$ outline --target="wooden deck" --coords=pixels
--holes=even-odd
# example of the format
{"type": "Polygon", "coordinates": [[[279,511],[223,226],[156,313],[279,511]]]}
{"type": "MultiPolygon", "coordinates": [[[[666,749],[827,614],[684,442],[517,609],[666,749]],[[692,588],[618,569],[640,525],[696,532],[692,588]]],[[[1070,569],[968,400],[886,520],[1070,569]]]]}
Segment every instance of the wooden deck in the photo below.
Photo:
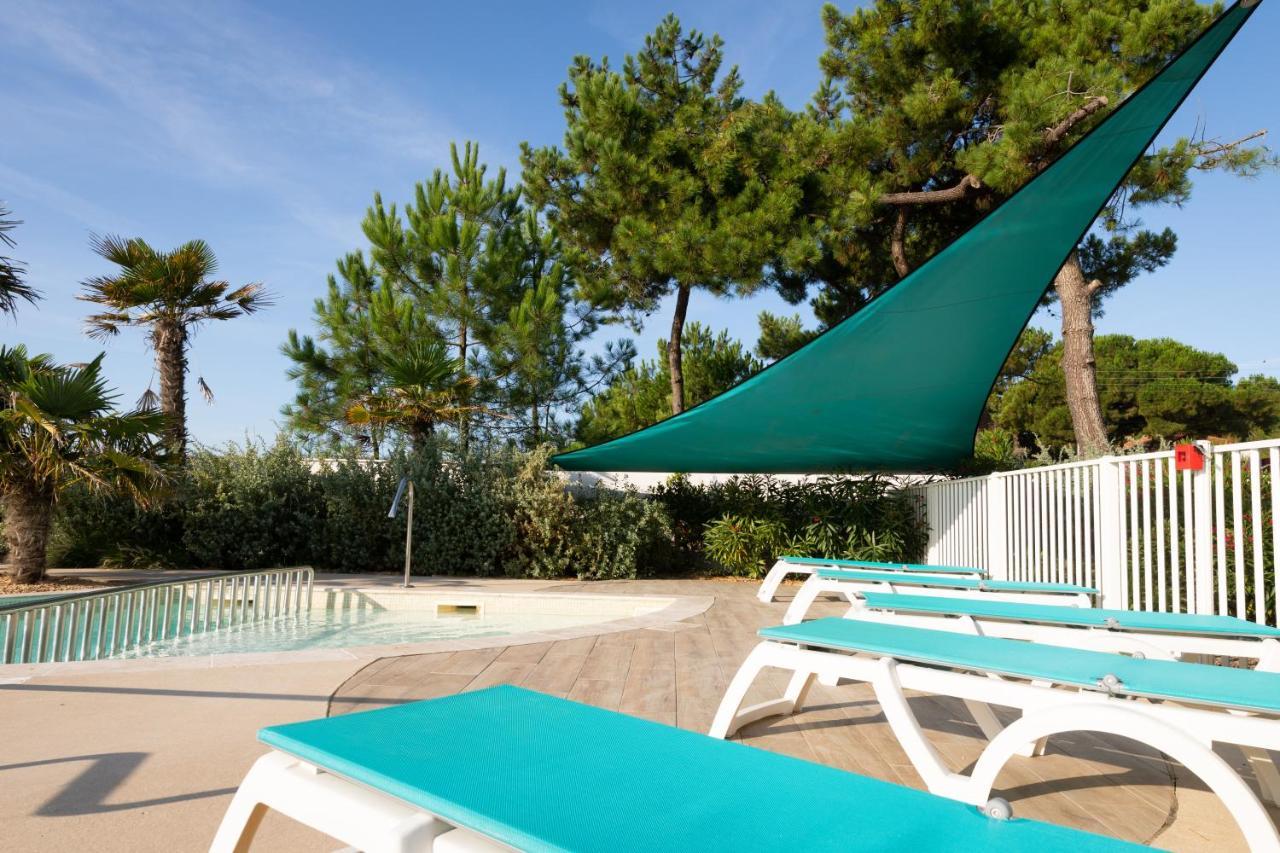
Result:
{"type": "MultiPolygon", "coordinates": [[[[583,583],[582,587],[596,593],[713,595],[716,603],[702,615],[657,628],[546,643],[379,659],[338,687],[330,702],[330,715],[449,694],[507,682],[696,731],[706,731],[729,679],[756,641],[756,629],[779,622],[794,586],[782,589],[783,601],[766,606],[754,599],[755,585],[730,581],[652,581],[583,583]]],[[[1125,740],[1080,733],[1052,739],[1046,757],[1012,760],[997,782],[997,793],[1014,804],[1015,813],[1175,850],[1245,850],[1233,820],[1219,801],[1186,772],[1159,753],[1125,740]]],[[[817,686],[804,713],[789,719],[764,720],[745,729],[742,739],[752,745],[914,787],[924,786],[893,737],[866,685],[817,686]]],[[[985,744],[960,701],[918,695],[911,700],[937,748],[957,770],[971,765],[985,744]]],[[[777,672],[772,683],[757,684],[761,699],[779,696],[787,678],[777,672]]],[[[1251,779],[1239,751],[1229,748],[1221,753],[1251,779]]],[[[838,614],[842,609],[832,601],[818,615],[838,614]]]]}

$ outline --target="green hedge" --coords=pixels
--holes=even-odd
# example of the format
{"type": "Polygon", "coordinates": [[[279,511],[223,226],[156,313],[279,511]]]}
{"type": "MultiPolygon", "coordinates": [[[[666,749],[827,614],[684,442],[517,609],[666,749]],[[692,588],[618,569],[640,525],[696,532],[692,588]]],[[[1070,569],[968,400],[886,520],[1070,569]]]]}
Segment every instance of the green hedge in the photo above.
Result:
{"type": "Polygon", "coordinates": [[[402,567],[406,512],[393,521],[386,515],[400,477],[408,473],[415,483],[413,566],[415,573],[441,575],[610,578],[641,576],[670,570],[670,526],[661,506],[633,493],[567,492],[560,480],[545,473],[546,453],[521,454],[505,451],[458,460],[430,450],[374,464],[354,458],[330,460],[317,472],[298,451],[283,443],[270,447],[251,446],[219,452],[197,451],[166,501],[144,511],[123,498],[93,495],[82,489],[69,490],[60,501],[50,553],[51,566],[210,567],[232,570],[307,564],[322,570],[358,572],[397,570],[402,567]]]}
{"type": "Polygon", "coordinates": [[[893,561],[918,561],[927,543],[927,530],[918,519],[911,501],[889,481],[878,477],[857,478],[821,477],[796,483],[763,476],[743,476],[704,486],[695,485],[686,477],[674,477],[655,494],[673,518],[674,542],[685,562],[700,562],[714,570],[755,577],[765,571],[779,555],[788,554],[893,561]]]}
{"type": "Polygon", "coordinates": [[[883,481],[822,480],[801,486],[763,477],[736,478],[705,488],[677,476],[651,498],[634,493],[564,487],[562,480],[546,473],[546,452],[485,451],[460,459],[431,449],[377,463],[355,458],[330,460],[317,471],[298,450],[284,444],[196,451],[165,502],[143,511],[125,499],[96,496],[77,488],[64,494],[57,513],[49,564],[57,566],[196,567],[242,570],[288,565],[311,565],[321,570],[343,572],[393,571],[402,568],[405,513],[391,521],[386,514],[401,475],[410,474],[415,485],[413,569],[420,574],[549,578],[631,578],[649,575],[751,573],[767,555],[755,554],[745,563],[707,546],[708,524],[727,517],[763,519],[815,553],[831,550],[823,537],[812,537],[816,517],[881,542],[888,540],[887,559],[912,557],[923,539],[913,516],[883,481]]]}

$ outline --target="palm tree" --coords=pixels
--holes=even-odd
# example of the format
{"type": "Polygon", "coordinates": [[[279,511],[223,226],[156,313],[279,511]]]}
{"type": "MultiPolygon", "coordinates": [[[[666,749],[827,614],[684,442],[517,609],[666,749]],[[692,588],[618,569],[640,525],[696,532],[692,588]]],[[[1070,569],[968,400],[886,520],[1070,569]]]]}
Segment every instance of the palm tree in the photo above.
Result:
{"type": "MultiPolygon", "coordinates": [[[[25,283],[23,277],[25,270],[22,263],[0,254],[0,314],[16,314],[18,299],[24,299],[33,303],[40,298],[39,293],[25,283]]],[[[12,213],[0,204],[0,243],[11,248],[16,244],[8,233],[21,222],[9,218],[12,213]]]]}
{"type": "Polygon", "coordinates": [[[29,355],[25,347],[0,347],[0,498],[5,508],[5,532],[10,574],[17,583],[34,583],[43,579],[51,518],[60,491],[80,482],[97,491],[126,493],[143,502],[159,491],[165,480],[159,461],[159,437],[166,418],[157,411],[116,412],[112,405],[115,395],[107,388],[101,372],[102,354],[86,365],[56,366],[48,355],[29,355]]]}
{"type": "MultiPolygon", "coordinates": [[[[102,306],[107,310],[86,318],[90,337],[101,338],[117,335],[123,326],[147,326],[150,343],[156,354],[156,368],[160,378],[159,408],[170,417],[165,438],[171,454],[179,462],[186,456],[186,395],[187,353],[194,328],[207,321],[228,320],[253,313],[273,302],[261,283],[251,283],[232,290],[229,282],[208,280],[217,268],[217,260],[209,245],[199,239],[188,242],[169,252],[157,251],[140,238],[92,237],[91,246],[97,254],[120,267],[118,275],[92,277],[83,283],[84,293],[77,298],[102,306]]],[[[212,394],[202,378],[197,379],[206,399],[212,400],[212,394]]]]}
{"type": "Polygon", "coordinates": [[[380,390],[361,399],[349,407],[346,414],[348,422],[359,427],[375,425],[392,427],[407,435],[414,446],[419,448],[433,434],[437,423],[458,422],[465,415],[482,410],[482,406],[466,403],[469,394],[478,384],[476,378],[462,373],[461,360],[450,357],[441,341],[419,340],[407,344],[402,350],[382,353],[380,361],[387,382],[380,390]]]}

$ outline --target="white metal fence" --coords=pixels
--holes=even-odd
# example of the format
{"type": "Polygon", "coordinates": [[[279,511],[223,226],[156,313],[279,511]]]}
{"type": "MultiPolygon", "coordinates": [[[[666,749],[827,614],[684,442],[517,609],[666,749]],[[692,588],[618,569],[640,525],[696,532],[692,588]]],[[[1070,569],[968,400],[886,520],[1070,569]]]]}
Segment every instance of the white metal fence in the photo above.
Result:
{"type": "Polygon", "coordinates": [[[1276,625],[1276,567],[1280,554],[1280,438],[1265,441],[1215,446],[1200,442],[1206,461],[1202,471],[1175,471],[1174,450],[1128,456],[1116,456],[910,487],[930,528],[927,563],[987,567],[995,578],[1075,583],[1100,588],[1104,605],[1134,609],[1231,615],[1276,625]]]}

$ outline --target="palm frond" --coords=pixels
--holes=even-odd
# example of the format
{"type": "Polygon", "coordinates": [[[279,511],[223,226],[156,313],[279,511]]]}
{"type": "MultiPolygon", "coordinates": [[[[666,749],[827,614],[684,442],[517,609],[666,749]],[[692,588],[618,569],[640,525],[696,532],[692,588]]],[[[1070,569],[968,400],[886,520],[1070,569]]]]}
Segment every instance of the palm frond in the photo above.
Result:
{"type": "Polygon", "coordinates": [[[138,399],[135,405],[138,410],[143,412],[157,410],[159,409],[159,398],[155,391],[149,386],[138,399]]]}
{"type": "Polygon", "coordinates": [[[251,314],[264,308],[273,306],[276,302],[275,297],[268,291],[262,283],[250,283],[225,295],[225,301],[236,304],[245,314],[251,314]]]}
{"type": "Polygon", "coordinates": [[[102,375],[102,355],[81,366],[55,364],[46,356],[29,356],[23,347],[0,347],[0,491],[15,487],[56,492],[76,482],[95,490],[120,491],[142,499],[159,489],[164,479],[161,437],[168,420],[157,411],[116,412],[111,405],[116,396],[106,385],[102,375]]]}
{"type": "Polygon", "coordinates": [[[197,386],[202,396],[207,404],[212,405],[215,401],[215,397],[211,388],[202,376],[197,376],[197,386]]]}
{"type": "Polygon", "coordinates": [[[59,420],[78,421],[99,416],[110,410],[117,395],[110,391],[101,370],[103,354],[99,354],[94,360],[82,366],[65,366],[55,370],[33,374],[18,387],[42,411],[59,420]]]}
{"type": "MultiPolygon", "coordinates": [[[[26,271],[25,265],[11,258],[0,255],[0,314],[16,314],[18,301],[25,300],[33,304],[41,298],[39,292],[25,283],[23,277],[26,271]]],[[[18,220],[9,219],[10,212],[0,205],[0,243],[12,247],[16,244],[8,232],[22,223],[18,220]]]]}

